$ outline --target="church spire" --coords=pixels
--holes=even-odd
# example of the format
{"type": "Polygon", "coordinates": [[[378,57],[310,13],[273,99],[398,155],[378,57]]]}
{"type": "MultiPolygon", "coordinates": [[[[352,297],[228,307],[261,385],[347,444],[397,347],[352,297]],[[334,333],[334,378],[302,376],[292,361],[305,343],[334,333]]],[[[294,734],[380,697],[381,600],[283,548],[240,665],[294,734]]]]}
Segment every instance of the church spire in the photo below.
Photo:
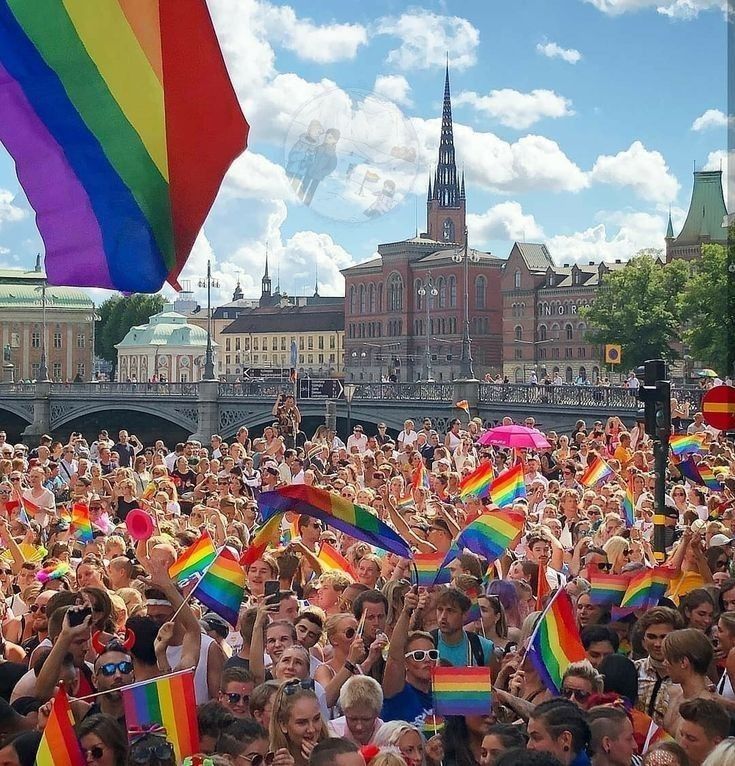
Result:
{"type": "Polygon", "coordinates": [[[315,277],[314,296],[312,297],[318,298],[319,296],[318,277],[318,263],[319,262],[315,263],[315,277]]]}
{"type": "Polygon", "coordinates": [[[445,73],[445,82],[443,102],[441,131],[439,151],[434,190],[434,198],[438,199],[442,207],[458,207],[460,192],[457,176],[453,131],[449,69],[447,61],[445,73]]]}
{"type": "Polygon", "coordinates": [[[674,238],[672,218],[671,215],[671,210],[669,209],[667,229],[665,239],[672,239],[674,238]]]}
{"type": "Polygon", "coordinates": [[[268,257],[268,243],[266,243],[264,274],[261,281],[262,288],[261,289],[261,296],[259,304],[261,306],[270,305],[272,293],[272,284],[269,276],[268,257]]]}

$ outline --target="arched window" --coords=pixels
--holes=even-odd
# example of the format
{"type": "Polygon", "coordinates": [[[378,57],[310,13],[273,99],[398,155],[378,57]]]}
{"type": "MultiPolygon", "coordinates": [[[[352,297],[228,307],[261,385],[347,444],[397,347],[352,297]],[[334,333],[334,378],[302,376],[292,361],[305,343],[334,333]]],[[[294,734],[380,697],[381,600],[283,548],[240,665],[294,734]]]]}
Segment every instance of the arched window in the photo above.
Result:
{"type": "Polygon", "coordinates": [[[349,310],[350,314],[355,314],[355,289],[354,285],[350,286],[349,295],[349,310]]]}
{"type": "Polygon", "coordinates": [[[359,287],[359,302],[360,314],[363,315],[365,314],[366,303],[365,302],[365,286],[361,284],[359,287]]]}
{"type": "Polygon", "coordinates": [[[518,324],[515,328],[514,332],[515,340],[518,341],[522,341],[523,337],[523,328],[519,325],[518,324]]]}
{"type": "Polygon", "coordinates": [[[457,302],[457,286],[456,277],[453,275],[451,275],[448,280],[449,284],[449,308],[456,308],[457,302]]]}
{"type": "Polygon", "coordinates": [[[568,366],[566,369],[565,374],[565,379],[567,383],[572,383],[573,381],[573,371],[572,367],[568,366]]]}
{"type": "Polygon", "coordinates": [[[416,295],[416,308],[419,312],[424,309],[424,297],[419,292],[423,285],[421,279],[415,279],[414,284],[414,291],[416,295]]]}
{"type": "Polygon", "coordinates": [[[483,275],[479,275],[475,281],[475,308],[479,310],[481,309],[485,309],[486,305],[486,287],[487,283],[486,279],[483,275]]]}
{"type": "Polygon", "coordinates": [[[455,242],[455,229],[453,221],[449,218],[446,218],[443,224],[443,228],[442,232],[443,240],[447,242],[455,242]]]}
{"type": "Polygon", "coordinates": [[[572,340],[573,338],[573,328],[571,324],[566,324],[565,327],[565,334],[566,340],[572,340]]]}
{"type": "Polygon", "coordinates": [[[383,308],[383,284],[379,282],[378,287],[378,312],[382,314],[383,308]]]}
{"type": "Polygon", "coordinates": [[[403,307],[403,283],[400,274],[394,272],[389,277],[387,285],[387,304],[388,311],[402,311],[403,307]]]}
{"type": "Polygon", "coordinates": [[[371,282],[368,289],[368,307],[369,313],[375,313],[375,285],[371,282]]]}
{"type": "Polygon", "coordinates": [[[516,366],[514,376],[516,385],[517,384],[522,384],[524,381],[523,371],[521,367],[517,367],[516,366]]]}
{"type": "Polygon", "coordinates": [[[520,270],[516,270],[514,274],[514,288],[516,289],[520,289],[521,287],[521,272],[520,270]]]}
{"type": "Polygon", "coordinates": [[[457,322],[456,317],[450,317],[449,320],[449,334],[456,334],[457,330],[457,322]]]}
{"type": "Polygon", "coordinates": [[[559,340],[560,338],[560,325],[557,323],[553,323],[551,329],[552,335],[552,339],[555,340],[559,340]]]}
{"type": "Polygon", "coordinates": [[[539,340],[542,341],[546,341],[547,339],[547,329],[545,325],[540,325],[539,328],[539,340]]]}
{"type": "Polygon", "coordinates": [[[438,308],[442,309],[446,308],[446,300],[447,296],[446,281],[444,277],[440,277],[437,284],[438,296],[438,308]]]}

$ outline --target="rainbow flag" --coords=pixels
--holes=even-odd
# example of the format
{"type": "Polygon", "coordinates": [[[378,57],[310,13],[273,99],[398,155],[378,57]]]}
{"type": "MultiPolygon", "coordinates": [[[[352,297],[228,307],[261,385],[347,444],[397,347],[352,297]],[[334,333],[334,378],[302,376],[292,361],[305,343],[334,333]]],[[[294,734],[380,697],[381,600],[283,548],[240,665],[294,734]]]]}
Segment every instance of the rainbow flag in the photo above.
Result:
{"type": "Polygon", "coordinates": [[[700,451],[702,448],[702,442],[695,434],[674,434],[669,437],[669,445],[673,454],[679,456],[686,454],[700,451]]]}
{"type": "Polygon", "coordinates": [[[0,139],[16,162],[18,177],[31,204],[45,246],[47,279],[52,284],[109,288],[127,292],[158,292],[165,279],[174,286],[231,162],[246,148],[248,128],[230,82],[205,0],[168,1],[84,0],[0,0],[0,81],[4,84],[0,139]]]}
{"type": "Polygon", "coordinates": [[[6,508],[8,512],[12,512],[16,510],[20,509],[19,513],[24,512],[33,517],[37,513],[42,510],[41,506],[35,504],[26,498],[19,494],[17,498],[12,499],[6,502],[6,508]]]}
{"type": "Polygon", "coordinates": [[[89,507],[81,503],[75,503],[72,505],[71,530],[76,538],[85,543],[90,542],[94,539],[89,513],[89,507]]]}
{"type": "Polygon", "coordinates": [[[459,484],[460,496],[463,499],[470,496],[475,496],[481,498],[487,497],[494,479],[495,475],[492,463],[489,461],[479,465],[473,472],[464,477],[459,484]]]}
{"type": "Polygon", "coordinates": [[[469,416],[470,412],[470,408],[469,404],[467,400],[461,400],[457,402],[456,401],[455,406],[456,408],[464,410],[469,416]]]}
{"type": "Polygon", "coordinates": [[[675,465],[675,466],[684,478],[688,480],[692,483],[704,486],[705,483],[700,473],[698,465],[690,455],[688,458],[675,465]]]}
{"type": "Polygon", "coordinates": [[[399,510],[404,510],[413,507],[415,504],[412,494],[398,499],[396,503],[396,508],[399,510]]]}
{"type": "Polygon", "coordinates": [[[540,565],[538,569],[536,591],[536,611],[543,611],[545,605],[545,601],[551,592],[551,587],[547,575],[547,565],[540,565]]]}
{"type": "Polygon", "coordinates": [[[722,487],[715,477],[714,472],[708,464],[700,462],[697,467],[701,478],[705,486],[709,489],[716,492],[722,492],[722,487]]]}
{"type": "Polygon", "coordinates": [[[667,591],[671,578],[671,569],[664,567],[656,567],[641,570],[632,574],[628,583],[625,594],[620,604],[620,608],[635,609],[644,609],[655,607],[667,591]]]}
{"type": "Polygon", "coordinates": [[[264,519],[269,521],[274,515],[290,510],[319,519],[330,526],[367,543],[405,558],[411,558],[410,547],[399,535],[369,510],[353,503],[349,500],[333,493],[308,485],[290,485],[260,494],[259,507],[264,519]]]}
{"type": "Polygon", "coordinates": [[[551,600],[538,622],[529,642],[529,653],[539,675],[548,689],[558,695],[560,692],[563,674],[572,662],[584,660],[586,656],[576,625],[576,621],[570,597],[564,589],[559,589],[551,600]]]}
{"type": "Polygon", "coordinates": [[[242,602],[246,578],[244,570],[236,556],[230,549],[225,547],[220,552],[193,589],[196,599],[227,621],[234,627],[237,623],[240,606],[242,602]]]}
{"type": "Polygon", "coordinates": [[[420,463],[412,474],[412,484],[414,488],[422,487],[427,489],[430,488],[429,476],[425,465],[422,458],[420,463]]]}
{"type": "Polygon", "coordinates": [[[488,715],[491,709],[492,699],[491,670],[487,667],[447,667],[437,666],[432,669],[432,685],[434,704],[433,710],[437,714],[446,716],[451,715],[465,716],[470,715],[488,715]]]}
{"type": "Polygon", "coordinates": [[[443,731],[445,727],[445,720],[443,717],[432,714],[427,714],[423,719],[421,724],[422,732],[427,739],[443,731]]]}
{"type": "Polygon", "coordinates": [[[254,562],[259,559],[268,548],[272,546],[277,546],[280,540],[280,529],[282,514],[279,513],[257,528],[252,537],[249,546],[242,555],[240,559],[240,564],[244,567],[248,567],[254,562]]]}
{"type": "Polygon", "coordinates": [[[356,580],[356,574],[350,562],[338,551],[328,543],[322,542],[320,546],[317,558],[322,566],[322,571],[341,571],[356,580]]]}
{"type": "Polygon", "coordinates": [[[417,585],[425,587],[430,587],[436,584],[448,584],[451,579],[451,571],[444,566],[446,554],[439,552],[432,552],[430,553],[413,553],[412,558],[417,574],[418,580],[417,585]]]}
{"type": "Polygon", "coordinates": [[[214,560],[216,556],[216,549],[210,536],[206,531],[180,555],[168,571],[170,578],[180,584],[184,583],[192,577],[201,574],[214,560]]]}
{"type": "Polygon", "coordinates": [[[518,462],[516,465],[502,473],[493,480],[490,487],[489,493],[493,503],[501,508],[511,505],[517,498],[526,498],[526,489],[524,480],[523,465],[518,462]]]}
{"type": "Polygon", "coordinates": [[[199,734],[197,720],[193,669],[172,675],[141,682],[122,691],[127,730],[139,729],[156,723],[165,729],[167,740],[172,744],[175,754],[175,762],[181,764],[184,758],[199,752],[199,734]]]}
{"type": "Polygon", "coordinates": [[[586,487],[592,487],[614,475],[614,471],[607,463],[604,459],[596,455],[591,463],[589,463],[580,480],[581,484],[586,487]]]}
{"type": "Polygon", "coordinates": [[[74,720],[67,694],[62,683],[56,693],[51,709],[36,755],[35,766],[85,766],[86,761],[74,731],[74,720]]]}
{"type": "Polygon", "coordinates": [[[463,621],[464,625],[481,620],[482,616],[479,604],[479,600],[480,590],[479,585],[467,587],[463,591],[470,600],[471,604],[470,608],[465,616],[463,621]]]}
{"type": "Polygon", "coordinates": [[[633,477],[632,475],[628,477],[625,489],[625,494],[623,498],[623,509],[625,514],[626,526],[630,528],[633,526],[635,519],[635,498],[633,482],[633,477]]]}
{"type": "Polygon", "coordinates": [[[591,587],[589,594],[590,599],[593,604],[603,606],[619,606],[627,590],[630,578],[628,574],[618,575],[601,572],[590,571],[589,579],[591,587]]]}
{"type": "MultiPolygon", "coordinates": [[[[466,548],[473,552],[486,558],[490,563],[501,556],[505,551],[513,547],[523,530],[525,519],[523,514],[515,512],[496,511],[483,513],[460,532],[456,540],[456,545],[459,550],[466,548]]],[[[456,549],[450,549],[445,558],[442,567],[458,555],[456,549]]]]}

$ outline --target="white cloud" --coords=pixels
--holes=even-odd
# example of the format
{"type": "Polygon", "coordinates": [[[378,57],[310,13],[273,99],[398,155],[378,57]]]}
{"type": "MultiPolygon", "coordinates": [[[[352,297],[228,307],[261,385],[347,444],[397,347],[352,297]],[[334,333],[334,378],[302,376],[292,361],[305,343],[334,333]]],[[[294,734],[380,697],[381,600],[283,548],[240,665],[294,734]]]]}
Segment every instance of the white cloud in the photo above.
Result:
{"type": "Polygon", "coordinates": [[[692,131],[700,131],[715,128],[728,127],[728,117],[721,111],[717,109],[709,109],[693,121],[691,128],[692,131]]]}
{"type": "Polygon", "coordinates": [[[367,43],[367,29],[359,24],[337,23],[319,25],[306,18],[298,18],[291,6],[275,6],[268,3],[260,3],[261,12],[260,17],[265,29],[273,41],[279,43],[302,59],[322,63],[334,63],[338,61],[354,59],[360,46],[367,43]]]}
{"type": "Polygon", "coordinates": [[[570,64],[576,64],[581,60],[582,54],[577,50],[572,48],[566,49],[559,46],[556,42],[550,41],[551,42],[539,43],[536,46],[537,52],[549,58],[558,58],[570,64]]]}
{"type": "Polygon", "coordinates": [[[15,198],[12,192],[0,188],[0,227],[4,223],[11,223],[19,221],[26,217],[27,211],[15,204],[15,198]]]}
{"type": "Polygon", "coordinates": [[[569,234],[559,234],[548,239],[546,243],[553,258],[559,264],[576,262],[583,263],[604,261],[627,260],[644,248],[663,249],[667,218],[667,214],[661,213],[657,215],[646,213],[625,211],[609,212],[602,211],[596,216],[600,223],[583,231],[569,234]]]}
{"type": "Polygon", "coordinates": [[[634,12],[655,7],[658,13],[675,19],[686,20],[696,18],[700,12],[711,10],[720,10],[726,14],[728,0],[584,0],[604,13],[613,16],[629,12],[634,12]]]}
{"type": "Polygon", "coordinates": [[[479,44],[479,31],[467,20],[461,17],[440,15],[421,9],[413,9],[397,17],[384,17],[377,22],[376,33],[399,37],[402,46],[389,52],[387,62],[404,70],[443,67],[448,54],[451,69],[462,70],[476,63],[476,51],[479,44]]]}
{"type": "Polygon", "coordinates": [[[727,210],[732,211],[735,209],[735,151],[728,152],[724,150],[716,150],[708,154],[707,161],[702,169],[706,171],[723,170],[724,191],[727,210]]]}
{"type": "Polygon", "coordinates": [[[524,214],[521,205],[514,201],[508,201],[497,204],[481,214],[468,214],[467,220],[470,242],[484,244],[494,239],[529,241],[536,241],[544,238],[544,232],[531,214],[524,214]]]}
{"type": "Polygon", "coordinates": [[[475,109],[496,119],[503,125],[518,129],[525,129],[544,118],[558,118],[572,115],[571,101],[547,89],[538,89],[525,93],[512,89],[492,90],[488,95],[482,96],[472,91],[462,92],[455,99],[456,104],[470,104],[475,109]]]}
{"type": "Polygon", "coordinates": [[[650,151],[639,141],[634,141],[629,148],[613,156],[601,154],[597,159],[590,174],[591,181],[632,188],[641,198],[655,202],[671,202],[676,196],[679,189],[679,183],[671,172],[660,152],[654,150],[650,151]]]}
{"type": "Polygon", "coordinates": [[[290,185],[284,169],[282,166],[253,151],[247,151],[234,162],[225,178],[224,187],[231,196],[240,198],[277,199],[295,201],[296,197],[290,185]]]}
{"type": "Polygon", "coordinates": [[[410,98],[410,93],[411,89],[409,83],[403,75],[379,75],[376,78],[373,90],[378,95],[404,106],[411,106],[412,102],[410,98]]]}

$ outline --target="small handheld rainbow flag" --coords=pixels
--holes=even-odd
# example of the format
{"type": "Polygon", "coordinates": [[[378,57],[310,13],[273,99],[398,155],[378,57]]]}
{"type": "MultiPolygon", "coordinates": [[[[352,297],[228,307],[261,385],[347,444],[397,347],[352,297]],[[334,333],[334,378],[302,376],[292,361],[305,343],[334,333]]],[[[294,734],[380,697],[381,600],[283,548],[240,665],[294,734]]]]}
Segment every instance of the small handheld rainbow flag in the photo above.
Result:
{"type": "Polygon", "coordinates": [[[647,568],[633,573],[629,581],[623,598],[619,606],[624,609],[644,609],[656,606],[667,590],[672,576],[672,569],[665,567],[647,568]]]}
{"type": "Polygon", "coordinates": [[[210,536],[206,531],[180,555],[168,571],[170,578],[180,584],[184,583],[192,577],[202,573],[214,560],[216,556],[216,549],[210,536]]]}
{"type": "Polygon", "coordinates": [[[240,563],[243,567],[247,567],[260,558],[269,546],[277,546],[280,539],[280,529],[282,514],[275,515],[257,529],[251,539],[249,546],[240,558],[240,563]]]}
{"type": "Polygon", "coordinates": [[[430,488],[429,478],[427,469],[422,459],[420,463],[413,472],[412,477],[412,484],[414,488],[430,488]]]}
{"type": "Polygon", "coordinates": [[[446,584],[450,582],[451,578],[451,571],[444,566],[445,554],[441,552],[433,552],[429,553],[415,553],[412,557],[417,574],[418,580],[417,585],[425,587],[429,587],[436,584],[446,584]]]}
{"type": "Polygon", "coordinates": [[[546,597],[551,593],[551,587],[547,575],[547,565],[540,565],[538,569],[536,592],[536,611],[543,611],[545,604],[546,597]]]}
{"type": "Polygon", "coordinates": [[[427,739],[443,731],[445,727],[445,721],[443,717],[432,714],[427,714],[423,719],[421,724],[422,732],[427,739]]]}
{"type": "Polygon", "coordinates": [[[695,434],[674,434],[669,437],[669,445],[673,454],[679,456],[686,454],[700,451],[702,448],[702,442],[695,434]]]}
{"type": "Polygon", "coordinates": [[[35,766],[84,766],[86,762],[74,731],[74,721],[66,691],[62,684],[55,695],[52,706],[36,755],[35,766]]]}
{"type": "Polygon", "coordinates": [[[711,467],[707,463],[700,462],[697,467],[704,484],[707,488],[716,492],[721,492],[722,488],[720,484],[717,480],[711,467]]]}
{"type": "Polygon", "coordinates": [[[630,528],[633,526],[635,519],[635,498],[633,481],[634,481],[632,474],[628,478],[625,489],[625,494],[623,498],[623,509],[625,514],[626,526],[630,528]]]}
{"type": "Polygon", "coordinates": [[[356,574],[352,566],[348,560],[332,546],[328,542],[321,543],[317,558],[322,566],[322,571],[341,571],[356,580],[356,574]]]}
{"type": "Polygon", "coordinates": [[[596,455],[591,463],[589,463],[585,471],[580,479],[580,483],[586,487],[593,487],[597,484],[605,480],[614,474],[613,469],[608,465],[604,459],[596,455]]]}
{"type": "Polygon", "coordinates": [[[18,493],[18,497],[10,500],[6,502],[6,508],[8,512],[12,512],[18,509],[24,511],[32,517],[42,510],[41,506],[35,504],[18,493]]]}
{"type": "Polygon", "coordinates": [[[609,574],[602,572],[591,571],[589,578],[591,587],[589,594],[591,603],[602,606],[619,606],[626,593],[630,579],[628,575],[621,575],[609,574]]]}
{"type": "Polygon", "coordinates": [[[152,724],[158,724],[165,729],[167,738],[174,748],[176,763],[182,763],[184,758],[199,752],[199,733],[197,721],[193,670],[189,670],[169,676],[145,681],[123,690],[122,694],[127,728],[139,730],[152,724]]]}
{"type": "Polygon", "coordinates": [[[432,685],[434,701],[434,712],[443,716],[452,715],[462,716],[471,715],[488,715],[491,709],[492,699],[491,673],[489,667],[444,667],[438,666],[432,669],[432,685]]]}
{"type": "Polygon", "coordinates": [[[523,467],[520,462],[508,470],[503,472],[492,481],[489,492],[492,502],[500,508],[511,506],[516,499],[526,497],[526,489],[524,479],[523,467]]]}
{"type": "Polygon", "coordinates": [[[538,622],[529,642],[529,654],[540,677],[548,689],[559,695],[563,676],[570,663],[585,660],[586,654],[580,638],[570,597],[564,589],[559,589],[552,598],[538,622]]]}
{"type": "Polygon", "coordinates": [[[89,507],[81,503],[74,503],[72,507],[71,524],[70,524],[72,532],[76,538],[85,543],[90,542],[94,539],[89,513],[89,507]]]}
{"type": "Polygon", "coordinates": [[[473,472],[464,477],[459,484],[460,496],[463,499],[470,496],[475,496],[481,498],[487,497],[490,491],[491,485],[495,477],[492,463],[489,461],[479,465],[473,472]]]}
{"type": "Polygon", "coordinates": [[[399,510],[404,510],[411,507],[415,505],[412,495],[409,495],[398,499],[396,503],[396,508],[399,510]]]}
{"type": "Polygon", "coordinates": [[[704,486],[705,482],[700,473],[699,468],[697,463],[695,463],[691,455],[687,459],[682,461],[676,465],[677,470],[681,473],[683,477],[692,483],[704,486]]]}
{"type": "Polygon", "coordinates": [[[243,568],[235,555],[230,549],[225,547],[220,552],[196,585],[193,592],[196,599],[205,605],[232,625],[236,626],[239,614],[239,610],[243,597],[246,578],[243,568]]]}
{"type": "Polygon", "coordinates": [[[479,602],[480,589],[479,584],[476,586],[472,586],[464,588],[464,592],[470,600],[471,604],[470,608],[465,616],[463,622],[465,626],[473,622],[480,621],[482,618],[479,602]]]}
{"type": "Polygon", "coordinates": [[[470,408],[469,404],[467,400],[461,400],[457,402],[456,401],[455,406],[456,408],[464,410],[469,416],[470,412],[470,408]]]}
{"type": "MultiPolygon", "coordinates": [[[[507,550],[512,548],[522,532],[525,521],[523,514],[515,512],[485,512],[464,528],[457,537],[456,543],[459,550],[466,548],[475,553],[484,557],[491,563],[498,558],[507,550]]],[[[450,550],[445,557],[444,565],[457,556],[456,550],[450,550]]]]}

